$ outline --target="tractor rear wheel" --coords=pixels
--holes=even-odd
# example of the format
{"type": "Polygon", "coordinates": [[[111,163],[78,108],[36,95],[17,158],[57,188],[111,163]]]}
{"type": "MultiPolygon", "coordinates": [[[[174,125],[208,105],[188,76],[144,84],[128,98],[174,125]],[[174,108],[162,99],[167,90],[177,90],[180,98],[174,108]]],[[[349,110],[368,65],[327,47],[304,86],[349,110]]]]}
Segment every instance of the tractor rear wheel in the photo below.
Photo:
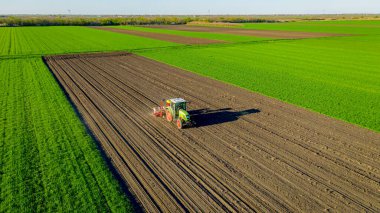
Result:
{"type": "Polygon", "coordinates": [[[170,112],[168,111],[166,111],[166,117],[167,121],[172,122],[173,120],[173,118],[170,112]]]}
{"type": "Polygon", "coordinates": [[[181,119],[178,119],[177,121],[177,125],[178,129],[182,129],[183,127],[183,123],[181,119]]]}

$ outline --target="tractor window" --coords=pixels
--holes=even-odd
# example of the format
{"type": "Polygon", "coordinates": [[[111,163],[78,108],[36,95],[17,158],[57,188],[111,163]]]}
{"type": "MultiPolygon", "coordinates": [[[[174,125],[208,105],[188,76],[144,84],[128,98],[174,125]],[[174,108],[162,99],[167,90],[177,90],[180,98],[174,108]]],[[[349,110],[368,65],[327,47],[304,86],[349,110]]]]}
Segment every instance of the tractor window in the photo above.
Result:
{"type": "Polygon", "coordinates": [[[179,104],[178,105],[178,110],[182,109],[185,110],[186,110],[186,102],[184,102],[179,104]]]}

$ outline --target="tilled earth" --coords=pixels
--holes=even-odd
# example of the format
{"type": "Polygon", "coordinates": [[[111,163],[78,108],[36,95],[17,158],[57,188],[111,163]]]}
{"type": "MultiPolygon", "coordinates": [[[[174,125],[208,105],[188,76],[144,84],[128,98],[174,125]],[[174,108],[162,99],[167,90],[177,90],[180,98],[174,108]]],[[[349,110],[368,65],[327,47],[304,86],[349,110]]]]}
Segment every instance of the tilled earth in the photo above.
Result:
{"type": "Polygon", "coordinates": [[[96,137],[116,168],[146,211],[214,211],[240,211],[245,212],[260,211],[322,211],[337,210],[343,212],[359,211],[380,212],[380,134],[251,92],[188,72],[136,55],[123,53],[60,56],[48,56],[45,60],[77,108],[86,123],[96,137]],[[196,127],[179,130],[174,123],[169,123],[165,119],[152,116],[152,109],[162,98],[182,97],[190,101],[189,112],[197,123],[196,127]]]}
{"type": "Polygon", "coordinates": [[[214,40],[201,38],[196,38],[183,36],[167,34],[160,33],[146,32],[133,30],[104,27],[90,27],[92,28],[100,30],[110,31],[112,32],[126,34],[144,37],[161,40],[171,42],[189,45],[200,45],[207,44],[222,43],[226,43],[226,42],[218,40],[214,40]]]}
{"type": "Polygon", "coordinates": [[[249,36],[265,37],[272,38],[292,39],[309,38],[327,37],[334,36],[346,36],[349,34],[336,34],[326,33],[304,32],[287,31],[271,30],[264,30],[244,29],[225,27],[206,27],[202,26],[180,25],[151,25],[146,27],[152,28],[156,28],[172,30],[199,32],[219,33],[249,36]]]}

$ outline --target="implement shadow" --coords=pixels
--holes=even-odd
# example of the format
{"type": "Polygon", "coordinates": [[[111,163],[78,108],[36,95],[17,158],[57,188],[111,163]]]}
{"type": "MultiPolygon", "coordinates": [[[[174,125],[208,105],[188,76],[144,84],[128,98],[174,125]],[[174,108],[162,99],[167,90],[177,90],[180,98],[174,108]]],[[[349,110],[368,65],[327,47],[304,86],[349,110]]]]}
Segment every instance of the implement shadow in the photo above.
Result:
{"type": "Polygon", "coordinates": [[[240,111],[232,111],[232,108],[224,108],[212,110],[208,108],[203,108],[205,109],[192,110],[188,111],[191,116],[192,120],[196,123],[195,127],[201,127],[214,125],[231,122],[238,120],[240,117],[251,114],[258,113],[261,111],[257,109],[251,109],[240,111]]]}

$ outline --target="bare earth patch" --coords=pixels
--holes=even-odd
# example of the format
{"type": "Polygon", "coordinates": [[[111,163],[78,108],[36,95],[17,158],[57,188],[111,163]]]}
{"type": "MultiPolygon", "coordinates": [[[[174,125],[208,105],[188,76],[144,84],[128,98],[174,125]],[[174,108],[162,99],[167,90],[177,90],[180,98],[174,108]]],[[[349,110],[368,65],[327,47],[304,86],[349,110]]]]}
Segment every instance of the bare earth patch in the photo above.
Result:
{"type": "Polygon", "coordinates": [[[292,211],[319,212],[323,211],[356,212],[361,211],[380,212],[380,134],[257,94],[136,55],[125,53],[95,54],[46,57],[46,61],[89,127],[97,138],[117,169],[147,212],[159,211],[172,212],[189,210],[194,211],[214,212],[229,211],[235,212],[292,211]],[[197,127],[178,130],[174,124],[152,116],[152,109],[162,98],[181,97],[191,101],[189,112],[197,123],[197,127]]]}
{"type": "Polygon", "coordinates": [[[250,36],[262,37],[275,38],[289,39],[312,38],[324,37],[339,36],[348,36],[345,34],[339,34],[323,33],[301,32],[286,31],[266,30],[241,29],[237,28],[219,27],[194,26],[183,25],[152,25],[146,27],[174,30],[188,31],[195,32],[202,32],[219,33],[239,35],[250,36]]]}
{"type": "Polygon", "coordinates": [[[197,38],[182,36],[166,34],[149,32],[138,31],[125,29],[121,29],[105,27],[90,27],[92,28],[119,33],[127,34],[132,35],[144,37],[161,40],[171,42],[190,45],[199,45],[206,44],[221,43],[225,43],[224,41],[214,40],[209,39],[197,38]]]}
{"type": "Polygon", "coordinates": [[[187,23],[187,25],[192,26],[211,26],[224,27],[241,26],[245,26],[242,24],[238,23],[234,23],[218,22],[209,22],[197,21],[194,21],[187,23]]]}

